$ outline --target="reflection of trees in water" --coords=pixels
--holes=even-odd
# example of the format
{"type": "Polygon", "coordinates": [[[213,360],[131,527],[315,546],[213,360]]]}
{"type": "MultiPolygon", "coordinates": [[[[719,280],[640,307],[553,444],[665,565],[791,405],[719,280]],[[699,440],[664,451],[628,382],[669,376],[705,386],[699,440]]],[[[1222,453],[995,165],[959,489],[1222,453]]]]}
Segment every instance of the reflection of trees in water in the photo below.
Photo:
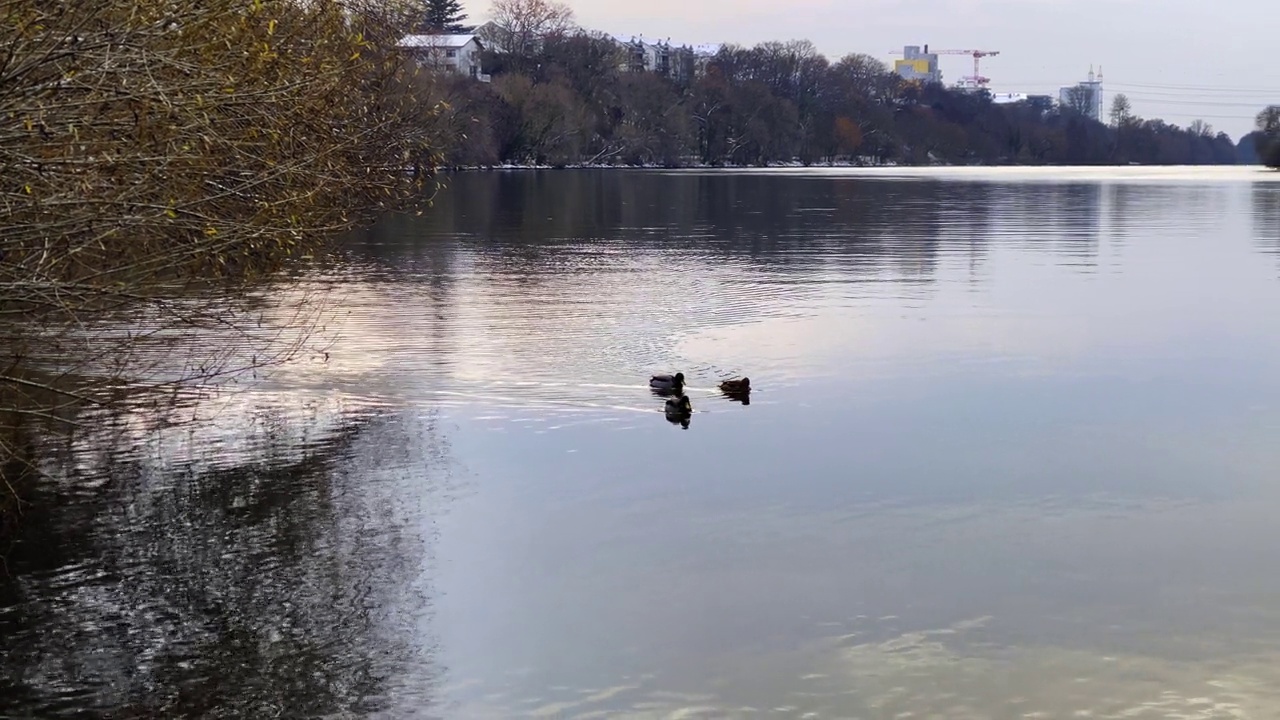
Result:
{"type": "Polygon", "coordinates": [[[1102,185],[1095,183],[1084,184],[1050,185],[1036,188],[1045,194],[1044,207],[1050,208],[1049,219],[1053,228],[1061,228],[1061,234],[1058,239],[1065,244],[1069,244],[1081,255],[1096,256],[1102,217],[1102,185]]]}
{"type": "MultiPolygon", "coordinates": [[[[417,254],[422,237],[447,238],[475,251],[475,262],[496,273],[519,274],[522,282],[535,284],[548,278],[547,269],[563,269],[570,247],[576,256],[613,252],[677,251],[708,263],[733,262],[746,269],[767,271],[780,277],[832,268],[848,273],[888,273],[904,280],[930,280],[944,256],[967,256],[975,266],[983,261],[992,243],[1002,242],[1068,257],[1073,264],[1094,265],[1104,236],[1121,241],[1132,234],[1155,235],[1216,227],[1233,195],[1227,186],[1114,182],[932,182],[764,173],[574,171],[554,173],[472,173],[453,176],[429,217],[395,219],[374,230],[364,248],[385,257],[417,254]]],[[[1254,193],[1266,198],[1275,186],[1260,183],[1254,193]]],[[[572,259],[587,271],[594,267],[589,257],[572,259]]]]}
{"type": "Polygon", "coordinates": [[[969,251],[979,239],[991,213],[991,186],[983,184],[950,184],[748,174],[583,171],[559,173],[472,173],[453,176],[428,218],[391,217],[367,237],[365,251],[384,256],[417,245],[423,238],[464,237],[474,244],[479,261],[510,269],[562,262],[566,245],[583,250],[620,242],[629,250],[680,251],[703,257],[709,262],[730,259],[773,271],[804,270],[835,265],[852,272],[902,271],[915,278],[931,276],[941,243],[963,242],[950,250],[969,251]]]}
{"type": "Polygon", "coordinates": [[[927,187],[920,183],[888,183],[849,179],[805,179],[761,175],[567,172],[551,174],[468,173],[454,176],[428,217],[389,216],[354,245],[353,257],[412,279],[404,301],[412,304],[399,321],[415,339],[468,337],[466,368],[471,372],[490,372],[495,367],[521,367],[532,376],[573,367],[644,367],[669,360],[667,340],[677,328],[707,327],[769,317],[798,302],[826,302],[835,292],[846,296],[864,291],[839,285],[866,280],[931,285],[944,251],[982,262],[988,226],[990,186],[975,184],[927,187]],[[466,305],[429,317],[440,304],[420,298],[422,286],[453,288],[451,303],[466,305]],[[448,283],[435,277],[452,273],[448,283]]]}
{"type": "Polygon", "coordinates": [[[1280,261],[1280,183],[1255,183],[1252,187],[1251,197],[1253,234],[1256,245],[1263,252],[1275,254],[1280,261]]]}
{"type": "Polygon", "coordinates": [[[1122,239],[1151,226],[1154,220],[1164,217],[1169,210],[1167,203],[1174,201],[1170,193],[1152,193],[1152,188],[1120,183],[1106,186],[1106,198],[1108,205],[1108,222],[1111,236],[1122,239]]]}
{"type": "MultiPolygon", "coordinates": [[[[837,267],[848,272],[900,272],[904,279],[931,279],[941,256],[956,255],[980,264],[997,233],[1029,246],[1077,258],[1096,259],[1104,220],[1104,194],[1111,204],[1110,223],[1125,230],[1143,222],[1144,213],[1170,214],[1141,206],[1143,202],[1187,202],[1187,189],[1083,183],[1011,183],[896,181],[799,175],[582,171],[558,173],[478,173],[454,175],[428,218],[393,218],[376,229],[365,244],[365,250],[382,255],[410,253],[423,237],[459,238],[477,251],[477,262],[512,272],[527,272],[527,281],[537,283],[540,268],[563,262],[566,246],[584,254],[612,244],[627,250],[681,251],[713,261],[730,260],[777,273],[837,267]]],[[[1199,192],[1194,204],[1222,199],[1199,192]]]]}
{"type": "Polygon", "coordinates": [[[348,336],[378,336],[389,328],[387,312],[391,307],[408,307],[410,319],[401,329],[411,334],[425,352],[416,353],[421,361],[434,364],[439,368],[450,358],[455,342],[452,331],[457,309],[456,294],[459,274],[456,238],[433,236],[422,218],[412,215],[390,214],[382,217],[376,226],[351,240],[350,245],[359,248],[361,252],[348,254],[347,275],[357,279],[363,296],[345,298],[347,310],[365,303],[371,303],[380,309],[369,328],[352,328],[353,317],[345,317],[339,322],[348,336]],[[414,283],[401,282],[405,276],[414,277],[414,283]]]}
{"type": "Polygon", "coordinates": [[[1152,184],[1117,183],[1106,186],[1107,216],[1111,237],[1124,238],[1136,234],[1143,235],[1160,234],[1170,231],[1181,232],[1192,229],[1213,230],[1219,228],[1233,190],[1228,186],[1210,186],[1186,184],[1157,185],[1152,184]]]}
{"type": "Polygon", "coordinates": [[[0,385],[0,539],[4,538],[27,500],[25,493],[48,449],[66,442],[84,420],[86,410],[124,413],[144,402],[167,407],[175,395],[189,395],[268,373],[291,361],[322,356],[331,336],[320,323],[331,311],[329,287],[299,281],[295,278],[275,278],[247,286],[203,285],[172,289],[141,302],[80,308],[76,318],[49,324],[34,316],[13,313],[7,334],[0,332],[7,364],[0,385]]]}
{"type": "Polygon", "coordinates": [[[1097,183],[1022,183],[1001,186],[994,206],[995,224],[1016,243],[1081,260],[1092,261],[1097,256],[1102,217],[1102,186],[1097,183]]]}
{"type": "MultiPolygon", "coordinates": [[[[45,386],[71,405],[87,396],[99,403],[121,400],[117,389],[179,384],[201,386],[284,362],[306,349],[310,332],[328,311],[327,287],[299,283],[295,277],[279,276],[243,284],[199,283],[199,277],[146,295],[140,291],[136,300],[89,303],[75,309],[76,317],[49,317],[14,306],[0,325],[0,342],[7,357],[0,408],[19,412],[27,408],[12,397],[17,390],[45,386]]],[[[37,408],[51,402],[43,399],[37,408]]]]}
{"type": "MultiPolygon", "coordinates": [[[[1086,270],[1096,264],[1107,223],[1103,184],[902,180],[779,173],[572,171],[551,173],[466,173],[452,176],[430,215],[390,217],[353,245],[352,256],[406,281],[403,304],[392,289],[373,308],[396,303],[396,323],[419,345],[434,337],[466,339],[465,349],[454,343],[450,357],[472,377],[539,376],[561,373],[592,376],[605,367],[637,373],[683,360],[677,339],[694,332],[787,316],[801,306],[857,305],[889,286],[895,294],[917,299],[935,292],[937,280],[968,280],[976,288],[985,282],[984,264],[995,248],[1055,256],[1056,263],[1086,270]],[[452,309],[420,299],[421,287],[448,286],[452,309]]],[[[384,345],[402,351],[411,346],[390,338],[384,345]]]]}
{"type": "Polygon", "coordinates": [[[414,424],[407,419],[369,411],[341,416],[333,429],[311,439],[297,436],[296,419],[280,410],[252,424],[249,450],[226,452],[216,444],[193,447],[196,457],[178,464],[140,454],[114,452],[117,443],[137,444],[120,424],[78,442],[59,481],[45,484],[36,494],[8,560],[11,579],[0,587],[0,631],[5,639],[0,709],[45,716],[91,709],[119,716],[309,716],[376,711],[407,673],[428,702],[434,678],[430,644],[418,637],[417,622],[427,603],[426,590],[417,583],[426,554],[424,519],[414,505],[433,492],[433,477],[404,479],[436,439],[430,422],[418,439],[399,435],[414,424]],[[395,458],[396,447],[416,460],[395,458]]]}

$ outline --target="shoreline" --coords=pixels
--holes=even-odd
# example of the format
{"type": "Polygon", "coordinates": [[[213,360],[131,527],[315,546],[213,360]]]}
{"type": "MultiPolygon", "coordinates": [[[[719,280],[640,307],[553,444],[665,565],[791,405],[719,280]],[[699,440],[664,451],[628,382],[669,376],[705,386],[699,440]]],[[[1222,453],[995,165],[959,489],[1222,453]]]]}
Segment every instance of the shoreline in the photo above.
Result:
{"type": "Polygon", "coordinates": [[[1213,171],[1231,168],[1243,171],[1253,171],[1255,176],[1280,180],[1280,170],[1261,164],[1226,163],[1193,165],[1179,164],[982,164],[962,165],[941,163],[925,165],[888,163],[875,165],[850,163],[821,163],[805,164],[797,162],[760,165],[682,165],[678,166],[585,164],[553,165],[509,164],[490,166],[461,166],[436,168],[439,175],[471,173],[606,170],[624,172],[775,172],[798,171],[850,171],[854,173],[871,175],[912,173],[961,174],[972,174],[996,171],[1048,172],[1053,171],[1117,171],[1119,179],[1132,172],[1149,174],[1167,170],[1186,170],[1213,171]]]}
{"type": "Polygon", "coordinates": [[[838,162],[826,163],[804,163],[795,161],[787,163],[769,163],[757,165],[717,164],[697,164],[663,165],[659,164],[629,165],[590,163],[552,164],[520,164],[441,166],[436,170],[446,173],[478,172],[591,170],[609,170],[630,171],[647,170],[682,171],[686,170],[699,171],[715,170],[732,171],[757,170],[849,169],[856,170],[921,170],[928,169],[951,170],[989,170],[1007,168],[1032,169],[1067,168],[1117,169],[1132,168],[1254,168],[1271,172],[1280,172],[1278,168],[1272,168],[1260,163],[1156,164],[1135,163],[1113,164],[1004,163],[981,163],[969,164],[937,163],[923,164],[838,162]]]}

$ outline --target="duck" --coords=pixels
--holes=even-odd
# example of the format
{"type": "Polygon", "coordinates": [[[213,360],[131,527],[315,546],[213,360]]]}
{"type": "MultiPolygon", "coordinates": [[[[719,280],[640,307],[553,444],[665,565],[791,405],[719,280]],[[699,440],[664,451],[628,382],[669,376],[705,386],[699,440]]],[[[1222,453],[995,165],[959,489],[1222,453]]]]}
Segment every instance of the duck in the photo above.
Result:
{"type": "Polygon", "coordinates": [[[678,399],[674,398],[668,399],[665,404],[665,413],[670,417],[675,417],[679,418],[689,416],[692,412],[692,407],[691,402],[687,395],[681,395],[678,399]]]}
{"type": "Polygon", "coordinates": [[[657,390],[666,390],[679,391],[684,384],[685,378],[682,372],[678,372],[673,375],[669,375],[665,374],[652,376],[650,383],[651,388],[657,390]]]}
{"type": "Polygon", "coordinates": [[[739,379],[727,380],[720,383],[719,387],[722,392],[730,394],[740,394],[749,392],[751,388],[749,378],[745,377],[739,379]]]}

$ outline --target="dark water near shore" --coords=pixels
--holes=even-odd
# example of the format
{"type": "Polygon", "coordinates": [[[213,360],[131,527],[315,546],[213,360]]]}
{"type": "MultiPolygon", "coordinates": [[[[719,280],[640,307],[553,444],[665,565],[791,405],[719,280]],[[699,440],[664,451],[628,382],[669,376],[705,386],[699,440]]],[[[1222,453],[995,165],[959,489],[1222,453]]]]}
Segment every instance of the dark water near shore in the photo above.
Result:
{"type": "Polygon", "coordinates": [[[25,516],[0,587],[0,715],[149,717],[772,718],[1278,718],[1280,710],[1280,387],[1280,177],[1249,169],[1180,169],[828,171],[491,173],[456,176],[424,217],[390,217],[350,243],[344,263],[307,283],[334,299],[328,360],[308,359],[193,405],[203,423],[168,427],[140,414],[90,429],[47,466],[55,476],[25,516]],[[667,422],[644,381],[652,371],[686,373],[695,410],[687,430],[667,422]],[[715,392],[718,380],[746,374],[756,389],[745,406],[715,392]]]}

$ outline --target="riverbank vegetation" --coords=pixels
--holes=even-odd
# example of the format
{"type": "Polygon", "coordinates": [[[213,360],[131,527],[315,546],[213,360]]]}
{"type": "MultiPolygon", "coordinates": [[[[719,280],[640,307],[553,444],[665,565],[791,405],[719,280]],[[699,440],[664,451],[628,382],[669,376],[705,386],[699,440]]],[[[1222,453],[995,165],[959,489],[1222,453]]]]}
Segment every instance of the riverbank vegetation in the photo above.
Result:
{"type": "Polygon", "coordinates": [[[861,53],[828,60],[809,42],[770,42],[751,47],[725,46],[695,67],[677,68],[666,73],[628,71],[624,47],[608,36],[572,27],[568,7],[544,0],[499,0],[492,14],[496,21],[485,29],[494,40],[484,58],[484,70],[494,78],[489,85],[460,78],[450,82],[446,95],[453,109],[457,142],[445,150],[448,163],[459,166],[515,164],[566,165],[586,163],[680,165],[759,165],[783,163],[1122,164],[1187,164],[1236,163],[1237,153],[1233,140],[1202,122],[1183,129],[1158,119],[1143,120],[1125,109],[1107,124],[1073,108],[1034,102],[996,105],[986,93],[968,93],[939,85],[905,82],[878,59],[861,53]],[[542,27],[529,18],[552,18],[542,27]]]}
{"type": "Polygon", "coordinates": [[[1280,170],[1280,105],[1272,105],[1260,112],[1256,119],[1256,129],[1250,138],[1255,148],[1259,161],[1270,168],[1280,170]]]}
{"type": "Polygon", "coordinates": [[[248,292],[208,293],[209,286],[268,278],[296,258],[320,255],[330,237],[378,209],[417,197],[438,160],[445,120],[429,91],[431,78],[392,51],[401,33],[380,3],[359,1],[304,3],[281,0],[170,0],[159,4],[124,0],[0,0],[0,198],[0,351],[0,455],[9,460],[21,457],[33,423],[70,423],[70,409],[112,403],[145,354],[163,357],[172,341],[213,329],[224,339],[155,382],[166,387],[215,378],[293,354],[302,346],[257,332],[258,308],[248,292]],[[227,336],[244,347],[228,348],[227,336]]]}

